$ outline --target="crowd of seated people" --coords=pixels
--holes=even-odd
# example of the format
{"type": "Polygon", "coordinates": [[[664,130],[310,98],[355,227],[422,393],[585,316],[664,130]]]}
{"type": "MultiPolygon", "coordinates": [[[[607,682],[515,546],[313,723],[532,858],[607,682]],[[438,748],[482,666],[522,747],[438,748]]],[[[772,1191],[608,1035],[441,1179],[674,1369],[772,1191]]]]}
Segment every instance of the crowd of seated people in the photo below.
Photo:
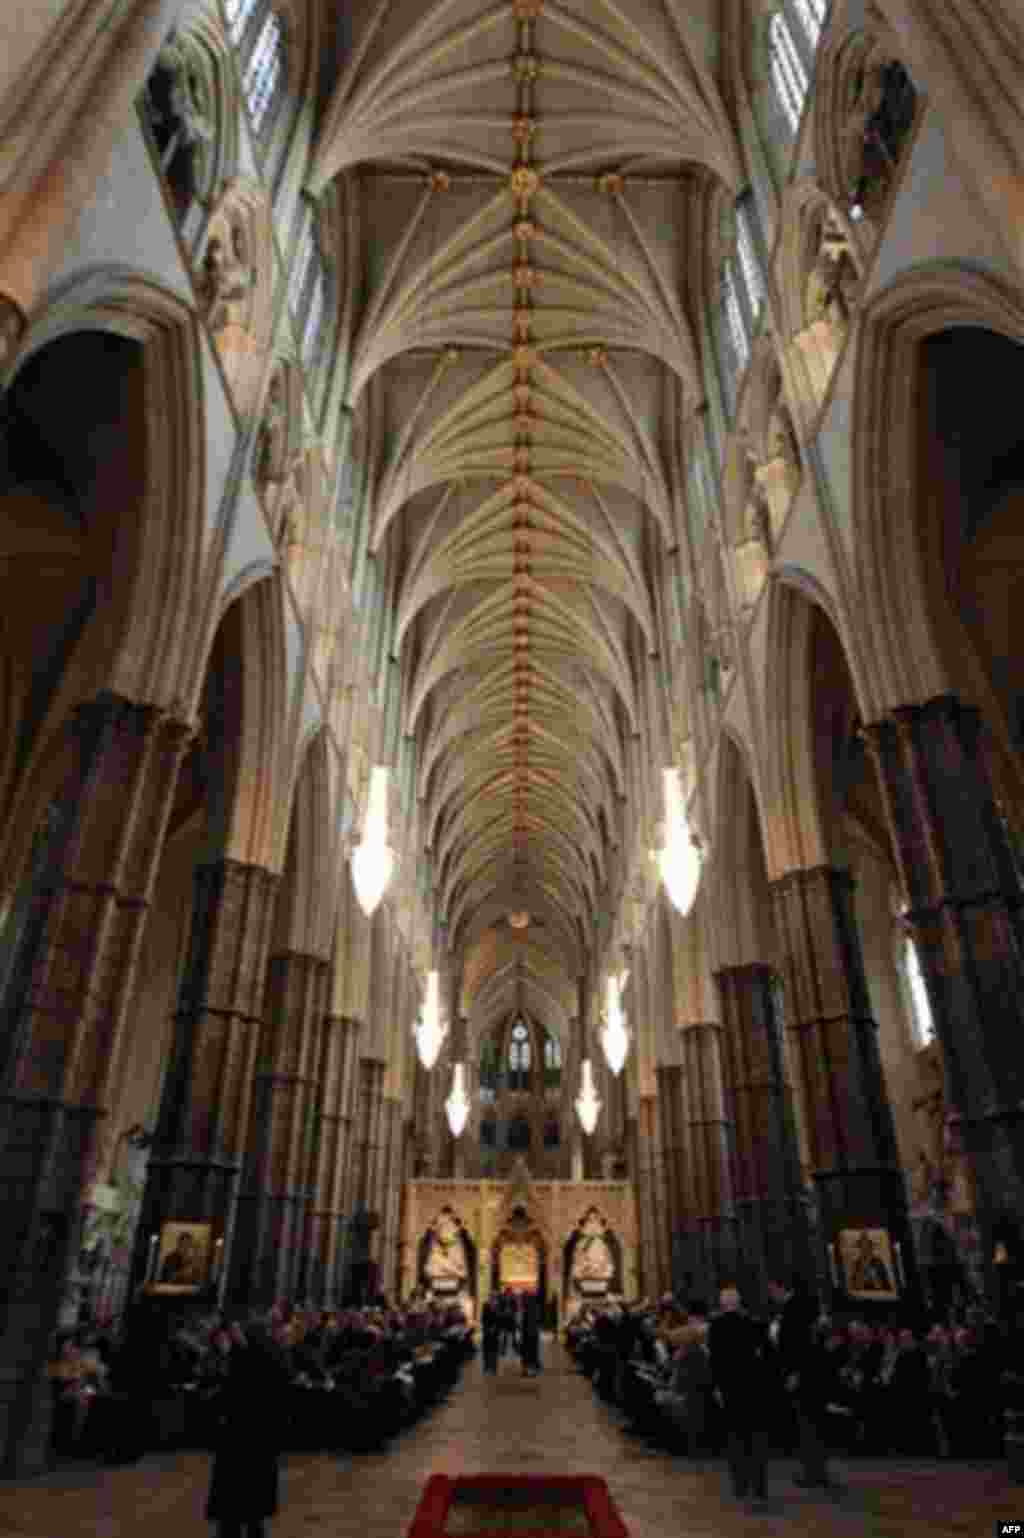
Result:
{"type": "Polygon", "coordinates": [[[130,1461],[159,1446],[209,1446],[220,1392],[243,1330],[253,1321],[265,1329],[290,1383],[290,1398],[283,1417],[289,1450],[367,1451],[380,1446],[437,1403],[452,1386],[474,1348],[472,1332],[461,1309],[417,1296],[400,1308],[387,1305],[323,1312],[277,1304],[267,1313],[230,1316],[218,1313],[170,1319],[147,1310],[129,1318],[121,1331],[78,1330],[59,1338],[49,1370],[54,1392],[53,1447],[55,1455],[130,1461]]]}
{"type": "MultiPolygon", "coordinates": [[[[978,1307],[969,1307],[957,1317],[913,1323],[819,1316],[813,1339],[824,1413],[823,1434],[829,1449],[846,1455],[934,1457],[965,1459],[1000,1458],[1007,1422],[1018,1414],[1024,1430],[1024,1329],[998,1322],[978,1307]]],[[[721,1453],[726,1435],[708,1350],[709,1310],[697,1300],[683,1305],[670,1295],[659,1301],[615,1302],[581,1308],[566,1330],[566,1346],[599,1395],[624,1413],[628,1425],[668,1448],[691,1455],[721,1453]]],[[[767,1419],[777,1452],[792,1453],[798,1439],[798,1411],[780,1371],[770,1378],[773,1402],[767,1419]]],[[[764,1318],[769,1340],[777,1339],[770,1314],[764,1318]]]]}

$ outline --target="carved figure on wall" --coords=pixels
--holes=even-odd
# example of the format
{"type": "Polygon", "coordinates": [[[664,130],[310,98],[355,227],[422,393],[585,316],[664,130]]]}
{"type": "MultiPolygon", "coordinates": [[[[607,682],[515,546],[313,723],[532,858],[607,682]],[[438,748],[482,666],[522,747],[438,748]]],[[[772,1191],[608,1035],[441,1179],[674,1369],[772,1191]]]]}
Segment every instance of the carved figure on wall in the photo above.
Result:
{"type": "Polygon", "coordinates": [[[876,48],[866,59],[854,79],[843,129],[844,162],[851,206],[860,209],[866,217],[877,220],[883,211],[906,140],[912,126],[916,107],[916,92],[904,66],[885,52],[876,48]]]}
{"type": "Polygon", "coordinates": [[[604,1234],[603,1222],[596,1209],[590,1209],[580,1228],[580,1241],[577,1245],[572,1275],[579,1280],[592,1279],[610,1282],[614,1274],[614,1260],[604,1234]]]}
{"type": "Polygon", "coordinates": [[[255,477],[260,490],[285,480],[289,469],[287,436],[288,424],[283,377],[279,371],[272,376],[268,389],[264,411],[257,433],[255,456],[255,477]]]}
{"type": "Polygon", "coordinates": [[[826,224],[822,231],[818,251],[807,281],[806,300],[808,323],[823,321],[840,341],[845,336],[852,318],[860,275],[847,240],[826,224]]]}
{"type": "Polygon", "coordinates": [[[4,369],[13,359],[27,328],[24,314],[14,302],[5,296],[0,295],[0,369],[4,369]]]}
{"type": "Polygon", "coordinates": [[[766,437],[769,460],[781,460],[799,476],[802,469],[799,447],[791,415],[788,406],[780,399],[776,403],[770,415],[766,437]]]}
{"type": "Polygon", "coordinates": [[[468,1283],[470,1275],[469,1257],[464,1230],[450,1207],[444,1207],[428,1231],[424,1258],[421,1268],[423,1280],[432,1287],[440,1283],[445,1290],[453,1290],[452,1283],[461,1286],[468,1283]]]}
{"type": "Polygon", "coordinates": [[[747,528],[747,536],[757,542],[763,550],[766,557],[770,560],[773,554],[773,534],[770,503],[767,492],[763,485],[755,480],[751,488],[746,510],[747,528]]]}
{"type": "Polygon", "coordinates": [[[192,202],[204,192],[209,175],[210,148],[215,138],[212,110],[205,79],[188,47],[179,38],[171,38],[161,50],[147,87],[145,99],[148,118],[161,158],[161,162],[179,210],[183,214],[192,202]]]}
{"type": "Polygon", "coordinates": [[[583,1215],[566,1243],[564,1255],[564,1282],[566,1294],[579,1298],[604,1296],[611,1292],[621,1292],[621,1244],[597,1208],[591,1207],[583,1215]]]}
{"type": "Polygon", "coordinates": [[[278,549],[300,543],[302,522],[301,517],[303,503],[302,470],[301,458],[293,462],[281,496],[277,517],[275,538],[278,549]]]}
{"type": "Polygon", "coordinates": [[[235,317],[233,307],[248,296],[255,284],[256,272],[247,259],[244,233],[240,225],[233,224],[228,237],[216,232],[208,240],[198,286],[201,297],[207,307],[207,321],[212,331],[222,331],[235,317]]]}

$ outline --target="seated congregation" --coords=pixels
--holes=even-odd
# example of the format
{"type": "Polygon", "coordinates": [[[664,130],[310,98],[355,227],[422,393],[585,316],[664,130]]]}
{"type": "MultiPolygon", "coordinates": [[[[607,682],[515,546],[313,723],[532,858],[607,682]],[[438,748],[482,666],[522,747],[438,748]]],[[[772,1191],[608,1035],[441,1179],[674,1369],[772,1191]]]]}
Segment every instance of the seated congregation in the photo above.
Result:
{"type": "Polygon", "coordinates": [[[583,1307],[566,1329],[566,1346],[602,1400],[622,1414],[624,1427],[688,1458],[728,1453],[737,1397],[743,1397],[743,1422],[775,1456],[799,1455],[807,1468],[809,1443],[815,1468],[800,1483],[828,1484],[824,1460],[828,1453],[876,1458],[890,1454],[922,1458],[997,1459],[1010,1444],[1024,1400],[1024,1331],[972,1305],[959,1317],[878,1321],[823,1313],[808,1295],[805,1328],[792,1329],[793,1295],[773,1285],[773,1306],[765,1318],[744,1314],[734,1289],[723,1289],[722,1307],[713,1314],[698,1299],[682,1305],[671,1294],[658,1301],[583,1307]],[[731,1343],[716,1353],[716,1322],[732,1311],[742,1313],[748,1325],[738,1357],[731,1343]]]}
{"type": "Polygon", "coordinates": [[[220,1313],[170,1319],[140,1311],[118,1332],[83,1329],[60,1337],[49,1370],[54,1392],[53,1451],[56,1458],[90,1458],[113,1463],[130,1462],[157,1448],[207,1448],[215,1445],[237,1356],[256,1344],[277,1404],[280,1445],[290,1451],[364,1452],[379,1448],[439,1402],[451,1388],[474,1350],[472,1332],[461,1310],[418,1300],[396,1309],[381,1298],[378,1306],[323,1313],[277,1303],[270,1311],[236,1318],[220,1313]]]}

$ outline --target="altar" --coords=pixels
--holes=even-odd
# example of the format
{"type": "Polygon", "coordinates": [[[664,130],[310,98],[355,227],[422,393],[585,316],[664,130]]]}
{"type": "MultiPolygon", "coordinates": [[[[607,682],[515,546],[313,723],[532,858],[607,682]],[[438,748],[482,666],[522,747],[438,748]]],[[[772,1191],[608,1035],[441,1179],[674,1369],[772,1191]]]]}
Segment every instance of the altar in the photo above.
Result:
{"type": "Polygon", "coordinates": [[[638,1293],[638,1227],[634,1189],[629,1181],[533,1181],[524,1165],[508,1180],[413,1179],[404,1185],[399,1277],[403,1299],[415,1291],[459,1304],[476,1315],[489,1295],[498,1291],[540,1292],[564,1323],[585,1303],[613,1296],[635,1297],[638,1293]]]}

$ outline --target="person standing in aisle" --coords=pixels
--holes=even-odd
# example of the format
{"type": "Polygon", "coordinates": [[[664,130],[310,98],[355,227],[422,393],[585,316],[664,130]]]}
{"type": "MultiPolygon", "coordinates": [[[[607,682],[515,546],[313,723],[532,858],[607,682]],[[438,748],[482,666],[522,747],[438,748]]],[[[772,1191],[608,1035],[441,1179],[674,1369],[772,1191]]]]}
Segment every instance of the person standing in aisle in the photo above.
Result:
{"type": "Polygon", "coordinates": [[[770,1350],[767,1328],[744,1310],[738,1289],[729,1285],[720,1292],[720,1311],[712,1320],[707,1334],[714,1391],[722,1409],[727,1436],[727,1459],[734,1493],[739,1500],[751,1495],[759,1503],[766,1499],[767,1458],[771,1379],[770,1350]]]}
{"type": "Polygon", "coordinates": [[[485,1373],[496,1374],[501,1345],[504,1322],[503,1314],[499,1300],[492,1296],[484,1303],[481,1319],[483,1369],[485,1373]]]}

